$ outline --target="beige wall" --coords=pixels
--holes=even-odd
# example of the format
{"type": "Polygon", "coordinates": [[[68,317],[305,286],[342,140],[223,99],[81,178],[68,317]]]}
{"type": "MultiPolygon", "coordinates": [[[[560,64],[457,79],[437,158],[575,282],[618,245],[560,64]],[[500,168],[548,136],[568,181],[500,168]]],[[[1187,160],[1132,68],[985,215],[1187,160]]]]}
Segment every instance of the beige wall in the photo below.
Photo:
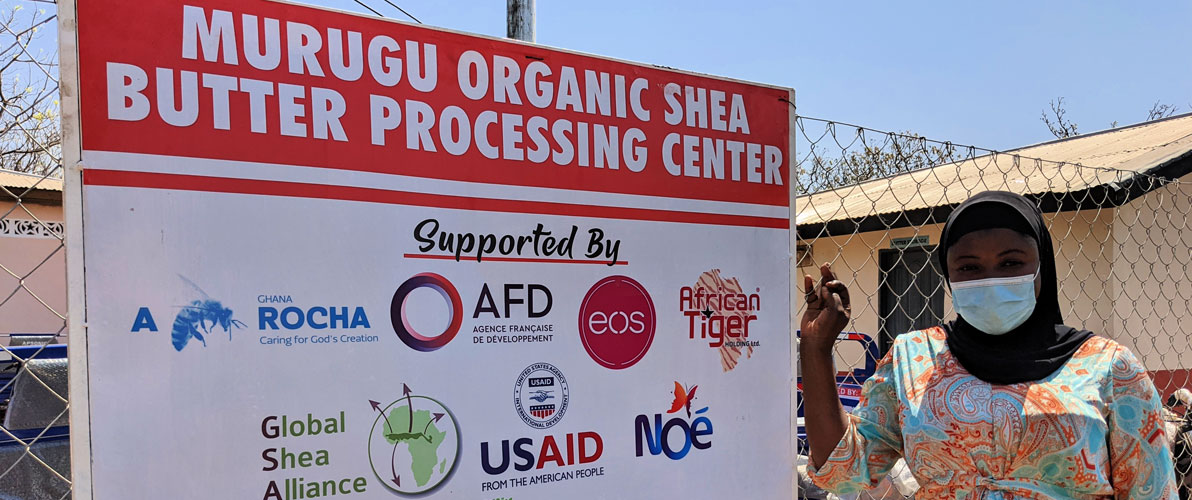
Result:
{"type": "MultiPolygon", "coordinates": [[[[1192,323],[1192,275],[1192,231],[1183,214],[1192,213],[1192,191],[1177,197],[1163,191],[1152,193],[1121,208],[1122,215],[1115,218],[1115,209],[1074,211],[1045,216],[1055,241],[1061,306],[1067,325],[1085,328],[1125,344],[1137,353],[1149,369],[1192,367],[1192,347],[1188,347],[1192,323]],[[1172,206],[1177,201],[1185,206],[1172,206]]],[[[818,279],[818,270],[812,266],[831,261],[838,277],[850,287],[854,320],[848,329],[876,336],[879,330],[879,250],[890,248],[890,239],[928,235],[930,245],[938,245],[941,223],[915,228],[906,228],[819,239],[812,242],[812,261],[800,262],[799,275],[809,274],[818,279]]],[[[838,352],[838,369],[843,370],[863,364],[863,353],[848,345],[838,352]]],[[[950,296],[945,296],[945,315],[954,318],[950,296]]]]}
{"type": "MultiPolygon", "coordinates": [[[[65,316],[66,306],[65,250],[60,240],[50,237],[37,237],[0,234],[0,272],[0,343],[6,344],[10,333],[51,333],[62,334],[60,342],[65,342],[65,320],[58,315],[65,316]],[[20,285],[19,278],[24,278],[24,289],[20,285]],[[37,298],[45,302],[44,306],[37,298]]],[[[3,218],[11,220],[31,220],[35,217],[45,222],[63,222],[62,207],[27,203],[16,207],[11,203],[2,203],[0,207],[0,214],[8,214],[3,218]]]]}
{"type": "Polygon", "coordinates": [[[1069,211],[1045,216],[1052,234],[1056,255],[1057,278],[1059,283],[1059,300],[1065,323],[1071,326],[1091,330],[1106,337],[1115,338],[1114,324],[1111,320],[1114,303],[1108,276],[1118,247],[1109,241],[1114,219],[1114,209],[1069,211]]]}
{"type": "MultiPolygon", "coordinates": [[[[1150,370],[1170,370],[1192,368],[1192,252],[1192,229],[1188,220],[1192,215],[1192,184],[1186,183],[1181,186],[1169,185],[1119,208],[1113,227],[1114,246],[1121,249],[1106,280],[1112,284],[1112,322],[1116,331],[1115,340],[1129,347],[1150,370]]],[[[1192,182],[1192,175],[1184,178],[1192,182]]]]}
{"type": "MultiPolygon", "coordinates": [[[[831,263],[838,278],[849,287],[854,320],[847,330],[868,334],[876,340],[879,332],[879,290],[880,270],[877,251],[890,248],[890,239],[919,236],[928,236],[930,245],[937,245],[942,224],[937,224],[915,228],[911,227],[819,239],[812,242],[812,257],[800,263],[799,275],[810,275],[818,281],[819,277],[818,265],[824,262],[831,263]]],[[[842,371],[864,366],[864,352],[854,343],[842,343],[837,351],[837,369],[842,371]]],[[[951,315],[950,298],[945,303],[947,314],[951,315]]],[[[801,317],[802,311],[801,306],[797,312],[801,317]]]]}

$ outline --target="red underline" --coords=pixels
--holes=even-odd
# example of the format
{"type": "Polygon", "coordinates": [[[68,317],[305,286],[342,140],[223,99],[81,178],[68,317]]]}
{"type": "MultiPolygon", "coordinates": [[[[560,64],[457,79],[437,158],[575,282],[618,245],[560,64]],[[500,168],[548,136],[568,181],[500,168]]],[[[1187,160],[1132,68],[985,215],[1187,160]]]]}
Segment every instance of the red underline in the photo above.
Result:
{"type": "Polygon", "coordinates": [[[789,229],[790,219],[739,215],[687,212],[668,210],[598,206],[553,202],[495,199],[389,190],[373,188],[280,181],[96,169],[85,169],[84,174],[84,185],[142,188],[339,200],[478,211],[587,217],[609,219],[635,220],[781,229],[789,229]]]}
{"type": "MultiPolygon", "coordinates": [[[[568,259],[533,258],[527,257],[501,257],[497,256],[491,257],[485,256],[480,262],[485,262],[489,261],[496,262],[546,263],[573,264],[594,264],[609,265],[609,261],[590,260],[568,259]]],[[[442,260],[457,260],[454,255],[407,254],[403,254],[405,258],[442,260]]],[[[465,262],[471,262],[475,260],[469,255],[467,259],[462,258],[458,261],[465,262]]],[[[628,261],[617,261],[612,265],[628,265],[628,261]]]]}

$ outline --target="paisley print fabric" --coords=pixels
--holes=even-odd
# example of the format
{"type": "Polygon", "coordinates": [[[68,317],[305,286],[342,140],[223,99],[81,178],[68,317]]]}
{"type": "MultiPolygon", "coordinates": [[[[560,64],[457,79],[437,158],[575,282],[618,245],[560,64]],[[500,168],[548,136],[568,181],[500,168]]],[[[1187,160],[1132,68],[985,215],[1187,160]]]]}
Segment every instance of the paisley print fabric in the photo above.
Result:
{"type": "Polygon", "coordinates": [[[851,413],[846,433],[822,468],[811,470],[814,484],[839,494],[854,493],[878,484],[901,455],[922,487],[915,499],[1013,500],[1018,499],[1177,499],[1172,461],[1162,420],[1159,396],[1141,364],[1128,349],[1108,339],[1092,336],[1059,370],[1042,380],[1006,385],[991,385],[969,374],[948,351],[944,330],[935,328],[899,336],[888,354],[879,364],[875,375],[865,384],[859,406],[851,413]]]}

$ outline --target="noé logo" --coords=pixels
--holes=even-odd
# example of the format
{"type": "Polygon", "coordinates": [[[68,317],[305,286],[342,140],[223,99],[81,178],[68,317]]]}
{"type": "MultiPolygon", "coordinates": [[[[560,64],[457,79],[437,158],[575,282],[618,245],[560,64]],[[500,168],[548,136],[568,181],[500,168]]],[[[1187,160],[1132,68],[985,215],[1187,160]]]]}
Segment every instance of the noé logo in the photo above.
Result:
{"type": "Polygon", "coordinates": [[[673,418],[669,417],[665,421],[662,413],[653,415],[652,424],[649,415],[638,415],[635,420],[636,438],[636,457],[642,457],[646,451],[655,456],[662,454],[673,460],[679,460],[685,457],[693,448],[702,450],[710,448],[713,431],[712,423],[706,414],[710,408],[706,406],[692,412],[692,404],[696,398],[697,386],[686,388],[676,381],[674,385],[674,399],[667,415],[676,414],[673,418]],[[683,418],[681,411],[685,412],[687,419],[683,418]]]}
{"type": "Polygon", "coordinates": [[[611,369],[625,369],[637,363],[649,350],[655,334],[655,310],[651,297],[640,283],[626,276],[611,276],[596,283],[588,292],[582,301],[579,313],[579,329],[581,340],[587,352],[598,364],[611,369]]]}

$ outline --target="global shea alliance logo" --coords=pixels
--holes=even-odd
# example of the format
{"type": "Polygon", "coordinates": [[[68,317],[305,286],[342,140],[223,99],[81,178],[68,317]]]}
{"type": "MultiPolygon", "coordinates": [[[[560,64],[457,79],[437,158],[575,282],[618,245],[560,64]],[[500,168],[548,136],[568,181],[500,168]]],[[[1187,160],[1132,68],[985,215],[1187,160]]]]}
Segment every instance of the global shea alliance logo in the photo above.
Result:
{"type": "Polygon", "coordinates": [[[391,491],[403,495],[419,495],[435,491],[453,475],[461,448],[459,426],[452,411],[436,398],[416,393],[403,383],[402,397],[384,405],[370,399],[369,404],[378,414],[369,433],[368,444],[369,462],[376,477],[391,491]]]}

